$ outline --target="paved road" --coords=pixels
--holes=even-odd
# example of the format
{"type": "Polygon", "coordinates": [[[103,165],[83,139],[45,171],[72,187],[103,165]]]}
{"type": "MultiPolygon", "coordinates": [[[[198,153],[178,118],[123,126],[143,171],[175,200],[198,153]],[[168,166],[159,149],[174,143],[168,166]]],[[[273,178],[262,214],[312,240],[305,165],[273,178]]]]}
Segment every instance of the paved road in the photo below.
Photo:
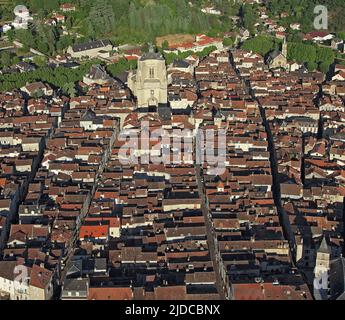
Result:
{"type": "MultiPolygon", "coordinates": [[[[105,156],[104,160],[99,167],[95,178],[95,182],[91,191],[89,199],[86,202],[86,209],[85,214],[81,214],[81,224],[87,214],[93,198],[95,193],[98,186],[99,180],[105,169],[111,156],[111,151],[114,144],[118,136],[120,130],[119,128],[120,124],[118,123],[114,129],[114,140],[110,144],[108,150],[106,150],[107,154],[105,156]]],[[[77,229],[77,237],[73,243],[70,247],[67,255],[64,259],[64,268],[61,272],[59,279],[60,286],[57,288],[57,292],[54,296],[55,299],[59,299],[62,292],[60,291],[62,288],[64,279],[65,279],[67,271],[66,267],[73,256],[76,243],[78,238],[80,225],[77,229]]]]}
{"type": "Polygon", "coordinates": [[[221,277],[220,272],[220,267],[217,252],[215,245],[215,237],[212,224],[209,215],[209,210],[206,202],[206,198],[204,192],[203,183],[201,175],[201,169],[200,165],[196,165],[196,176],[198,185],[198,189],[199,195],[202,201],[201,208],[204,216],[206,229],[207,233],[207,239],[208,247],[213,264],[216,276],[216,287],[219,293],[222,300],[226,300],[225,288],[224,283],[221,277]]]}

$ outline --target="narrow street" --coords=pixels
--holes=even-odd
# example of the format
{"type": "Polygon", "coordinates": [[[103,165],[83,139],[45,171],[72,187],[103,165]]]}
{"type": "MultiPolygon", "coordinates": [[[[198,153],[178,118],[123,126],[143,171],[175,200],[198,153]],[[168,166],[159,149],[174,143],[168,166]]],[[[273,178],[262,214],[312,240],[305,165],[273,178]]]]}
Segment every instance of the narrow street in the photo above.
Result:
{"type": "MultiPolygon", "coordinates": [[[[290,225],[289,218],[282,207],[281,202],[281,194],[279,177],[276,153],[272,133],[270,129],[269,124],[266,118],[265,112],[261,105],[259,104],[260,111],[263,122],[267,135],[268,143],[268,147],[270,155],[270,160],[273,183],[272,188],[274,202],[279,216],[280,222],[283,228],[284,236],[289,242],[290,248],[290,255],[294,263],[295,249],[295,239],[290,225]]],[[[253,98],[257,101],[254,94],[252,94],[253,98]]]]}
{"type": "Polygon", "coordinates": [[[225,287],[223,279],[221,278],[221,274],[220,272],[221,268],[219,258],[218,251],[215,244],[215,236],[212,225],[211,218],[206,199],[204,192],[203,182],[201,174],[201,166],[196,164],[196,176],[198,185],[198,189],[199,195],[202,201],[201,205],[201,209],[203,213],[206,228],[207,232],[207,240],[209,252],[212,259],[216,277],[216,287],[221,299],[224,300],[226,299],[225,287]]]}
{"type": "Polygon", "coordinates": [[[287,215],[283,209],[281,205],[281,195],[279,177],[277,163],[276,155],[273,138],[269,125],[269,122],[267,121],[265,111],[257,99],[251,87],[250,83],[243,78],[236,68],[232,61],[230,60],[231,66],[235,69],[238,76],[241,81],[245,86],[247,90],[248,94],[250,94],[253,100],[257,102],[259,107],[260,113],[262,119],[262,123],[265,129],[267,135],[268,145],[268,150],[270,154],[270,161],[272,176],[272,190],[274,202],[279,216],[280,224],[282,225],[284,237],[289,241],[290,252],[290,256],[294,264],[295,242],[289,219],[287,215]]]}
{"type": "Polygon", "coordinates": [[[74,250],[76,246],[76,242],[78,238],[79,230],[83,220],[86,216],[90,206],[93,198],[98,186],[99,180],[102,175],[111,155],[111,151],[114,144],[119,134],[120,129],[119,128],[119,122],[113,132],[113,136],[110,142],[108,149],[105,150],[104,157],[101,162],[95,177],[95,182],[88,198],[85,203],[85,212],[81,216],[80,225],[77,225],[76,235],[77,235],[75,240],[71,245],[66,257],[64,258],[63,265],[64,268],[60,270],[59,285],[58,290],[54,295],[55,299],[59,299],[61,292],[63,284],[63,279],[65,278],[67,270],[66,267],[73,256],[74,250]]]}

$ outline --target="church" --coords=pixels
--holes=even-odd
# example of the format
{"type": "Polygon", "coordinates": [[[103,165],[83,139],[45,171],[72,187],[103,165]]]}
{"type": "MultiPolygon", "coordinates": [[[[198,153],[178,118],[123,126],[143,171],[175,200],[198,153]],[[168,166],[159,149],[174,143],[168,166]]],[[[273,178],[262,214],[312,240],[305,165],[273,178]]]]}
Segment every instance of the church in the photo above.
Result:
{"type": "Polygon", "coordinates": [[[137,107],[140,109],[154,107],[158,108],[160,105],[166,106],[168,102],[167,91],[168,84],[166,64],[164,59],[160,53],[154,52],[153,48],[150,48],[149,52],[145,53],[138,61],[138,67],[136,72],[131,71],[128,76],[128,86],[136,97],[137,99],[137,107]]]}
{"type": "Polygon", "coordinates": [[[287,59],[287,43],[285,38],[282,47],[282,51],[281,51],[277,49],[270,53],[266,61],[270,69],[278,68],[289,69],[289,65],[287,59]]]}

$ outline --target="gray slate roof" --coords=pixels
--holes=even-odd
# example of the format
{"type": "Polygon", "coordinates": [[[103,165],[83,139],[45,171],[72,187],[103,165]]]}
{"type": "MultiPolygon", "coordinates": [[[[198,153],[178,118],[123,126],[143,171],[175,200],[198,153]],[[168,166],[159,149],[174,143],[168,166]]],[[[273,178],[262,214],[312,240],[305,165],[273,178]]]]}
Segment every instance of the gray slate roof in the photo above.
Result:
{"type": "Polygon", "coordinates": [[[174,60],[173,65],[173,67],[178,68],[188,68],[190,65],[187,61],[183,60],[174,60]]]}
{"type": "Polygon", "coordinates": [[[63,291],[62,295],[65,296],[67,296],[67,294],[66,294],[68,291],[73,292],[77,292],[84,293],[84,295],[87,295],[89,282],[89,279],[85,278],[84,279],[78,278],[76,279],[66,279],[63,286],[63,291]]]}
{"type": "Polygon", "coordinates": [[[148,53],[144,53],[140,59],[140,61],[151,60],[164,60],[164,59],[160,53],[156,52],[146,52],[148,53]]]}
{"type": "Polygon", "coordinates": [[[318,252],[324,253],[331,254],[331,253],[330,249],[328,245],[325,237],[323,237],[322,241],[319,248],[318,252]]]}
{"type": "Polygon", "coordinates": [[[96,40],[98,41],[87,42],[89,43],[76,44],[72,46],[72,50],[75,52],[79,52],[93,49],[97,48],[101,48],[112,44],[111,43],[109,40],[96,40]]]}

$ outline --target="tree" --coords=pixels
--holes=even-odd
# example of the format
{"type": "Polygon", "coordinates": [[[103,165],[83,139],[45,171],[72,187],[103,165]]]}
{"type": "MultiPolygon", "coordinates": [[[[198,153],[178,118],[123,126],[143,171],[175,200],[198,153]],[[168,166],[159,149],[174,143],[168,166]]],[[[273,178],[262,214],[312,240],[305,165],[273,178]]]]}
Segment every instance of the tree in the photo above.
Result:
{"type": "Polygon", "coordinates": [[[303,63],[308,62],[313,63],[313,67],[316,64],[317,60],[317,53],[316,51],[317,47],[313,45],[309,45],[301,43],[288,43],[288,59],[291,60],[298,61],[296,62],[303,63]]]}
{"type": "Polygon", "coordinates": [[[15,32],[15,36],[19,42],[20,42],[28,47],[34,47],[35,45],[35,37],[32,30],[28,29],[29,30],[16,30],[15,32]]]}
{"type": "Polygon", "coordinates": [[[308,70],[311,71],[312,71],[316,70],[317,66],[317,64],[313,61],[308,61],[306,64],[308,70]]]}
{"type": "Polygon", "coordinates": [[[119,59],[116,63],[109,65],[107,65],[107,72],[109,72],[113,77],[117,76],[123,72],[128,70],[131,69],[135,69],[137,66],[137,62],[136,60],[132,60],[128,61],[124,58],[119,59]]]}
{"type": "Polygon", "coordinates": [[[235,41],[231,38],[224,38],[223,43],[224,46],[227,47],[233,46],[234,42],[235,41]]]}
{"type": "Polygon", "coordinates": [[[11,56],[10,52],[6,51],[2,51],[4,52],[1,52],[1,65],[5,66],[7,67],[11,65],[11,56]]]}
{"type": "Polygon", "coordinates": [[[330,64],[326,62],[323,62],[319,64],[319,70],[324,73],[326,73],[324,74],[328,73],[330,66],[330,64]]]}
{"type": "Polygon", "coordinates": [[[38,50],[39,51],[44,54],[49,54],[49,47],[47,43],[42,39],[38,39],[36,43],[36,46],[38,50]]]}
{"type": "Polygon", "coordinates": [[[15,32],[12,28],[11,30],[7,31],[6,35],[7,35],[9,41],[12,42],[14,41],[15,37],[15,32]]]}
{"type": "Polygon", "coordinates": [[[332,49],[328,48],[317,47],[316,54],[316,58],[317,62],[321,62],[330,64],[334,62],[335,57],[334,53],[332,49]]]}
{"type": "Polygon", "coordinates": [[[47,67],[48,66],[38,68],[35,71],[29,72],[9,74],[0,74],[0,91],[6,91],[11,90],[15,88],[19,88],[23,86],[28,82],[39,81],[47,82],[56,87],[61,88],[67,83],[74,83],[81,80],[92,64],[97,64],[101,62],[97,60],[92,60],[94,61],[89,61],[76,69],[70,69],[63,67],[58,67],[54,69],[47,67]]]}
{"type": "Polygon", "coordinates": [[[14,65],[15,65],[20,62],[20,58],[19,57],[15,55],[12,59],[11,64],[14,65]]]}
{"type": "Polygon", "coordinates": [[[162,49],[165,50],[169,48],[169,44],[167,40],[164,40],[162,44],[162,49]]]}
{"type": "Polygon", "coordinates": [[[276,40],[271,37],[259,36],[246,40],[241,47],[243,50],[252,51],[261,55],[264,56],[276,48],[276,40]]]}
{"type": "Polygon", "coordinates": [[[68,29],[71,29],[73,26],[73,18],[70,16],[68,16],[66,20],[66,23],[65,24],[68,29]]]}
{"type": "Polygon", "coordinates": [[[63,92],[70,97],[75,97],[76,93],[76,91],[75,84],[72,82],[68,82],[70,83],[66,83],[62,88],[63,92]]]}
{"type": "Polygon", "coordinates": [[[254,25],[256,21],[255,12],[253,9],[252,5],[243,5],[241,10],[241,14],[244,28],[245,28],[251,32],[252,33],[254,33],[254,25]]]}
{"type": "Polygon", "coordinates": [[[67,48],[73,44],[73,39],[69,36],[63,36],[57,41],[56,45],[56,49],[59,51],[62,51],[67,48]]]}
{"type": "Polygon", "coordinates": [[[132,30],[136,29],[136,20],[137,22],[136,17],[137,19],[136,11],[136,7],[134,3],[135,2],[131,2],[129,9],[129,25],[132,30]]]}
{"type": "Polygon", "coordinates": [[[40,98],[44,96],[44,93],[42,89],[39,89],[37,90],[32,94],[33,98],[40,98]]]}
{"type": "Polygon", "coordinates": [[[115,24],[115,17],[114,12],[112,7],[107,0],[99,0],[95,1],[90,11],[89,16],[90,31],[94,31],[96,38],[98,35],[102,36],[114,30],[115,24]]]}
{"type": "Polygon", "coordinates": [[[343,40],[345,40],[345,31],[340,31],[337,33],[337,37],[343,40]]]}
{"type": "Polygon", "coordinates": [[[207,56],[212,52],[218,49],[214,46],[210,46],[205,48],[200,52],[198,52],[196,53],[199,58],[201,59],[207,56]]]}
{"type": "Polygon", "coordinates": [[[47,58],[43,56],[35,56],[33,59],[34,64],[38,66],[39,67],[41,67],[46,66],[47,62],[47,58]]]}

